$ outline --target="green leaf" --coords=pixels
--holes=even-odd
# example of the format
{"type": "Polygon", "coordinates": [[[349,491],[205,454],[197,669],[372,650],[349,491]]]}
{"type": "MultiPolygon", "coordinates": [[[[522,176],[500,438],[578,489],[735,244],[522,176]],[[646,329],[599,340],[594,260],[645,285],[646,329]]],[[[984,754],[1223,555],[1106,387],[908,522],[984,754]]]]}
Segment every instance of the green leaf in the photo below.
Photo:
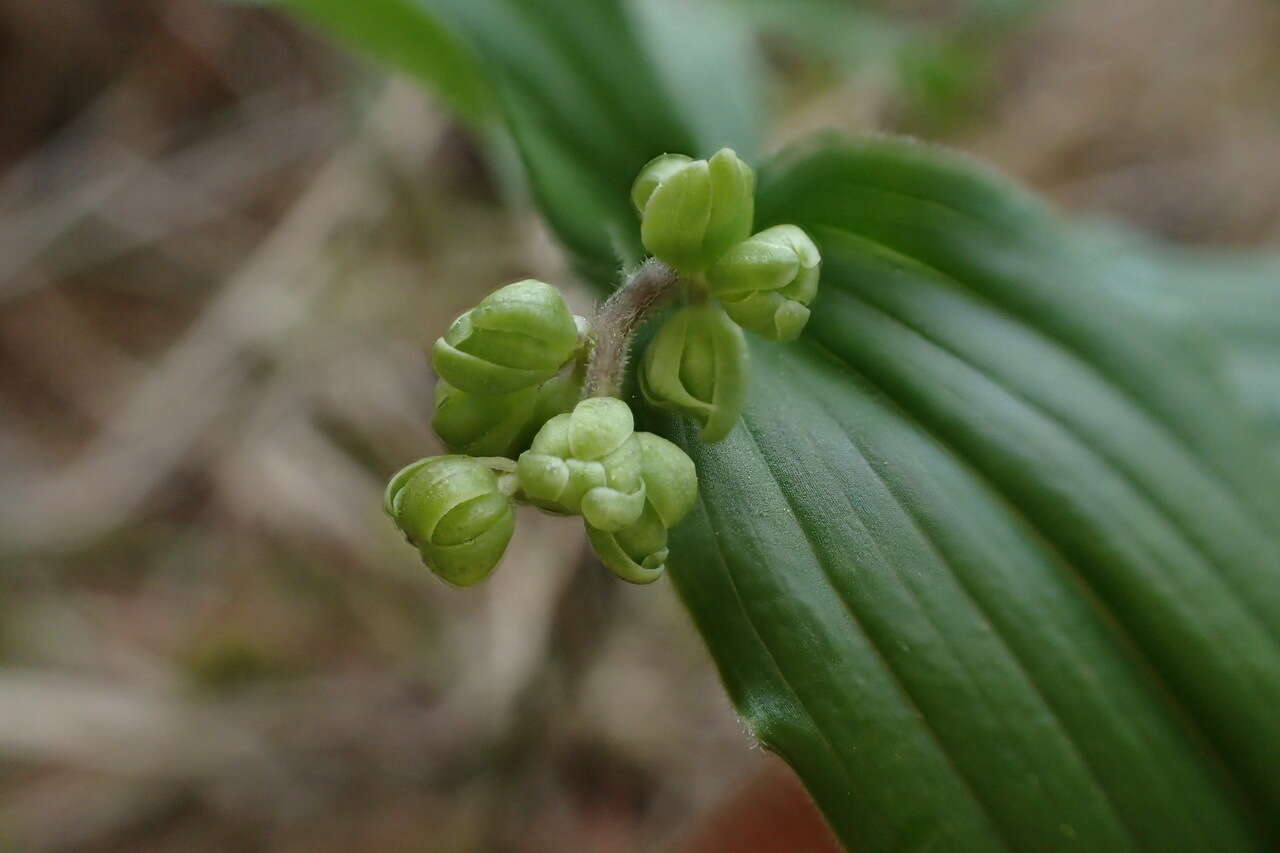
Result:
{"type": "Polygon", "coordinates": [[[1214,251],[1171,248],[1113,225],[1090,229],[1081,235],[1085,248],[1111,265],[1110,281],[1143,311],[1165,314],[1185,324],[1201,328],[1216,352],[1223,381],[1236,391],[1267,435],[1276,458],[1280,460],[1280,254],[1258,251],[1214,251]]]}
{"type": "Polygon", "coordinates": [[[893,4],[828,0],[729,0],[738,11],[789,49],[793,64],[797,59],[810,66],[828,64],[845,73],[869,73],[882,93],[886,92],[897,108],[896,125],[949,130],[980,115],[983,110],[974,108],[994,82],[992,67],[1001,44],[1051,3],[1046,0],[973,0],[950,4],[948,14],[915,15],[893,4]]]}
{"type": "Polygon", "coordinates": [[[301,17],[338,35],[381,61],[410,73],[437,89],[452,110],[474,124],[479,124],[492,116],[493,100],[488,79],[473,53],[450,32],[430,10],[426,0],[256,0],[261,5],[272,3],[289,7],[301,17]]]}
{"type": "Polygon", "coordinates": [[[615,278],[618,261],[642,258],[629,192],[631,181],[646,162],[665,151],[707,156],[726,144],[751,157],[755,143],[759,85],[745,35],[731,17],[717,14],[718,5],[708,2],[695,22],[706,36],[700,50],[673,53],[656,49],[673,26],[644,13],[645,0],[495,0],[483,4],[470,0],[433,0],[441,13],[471,41],[491,72],[536,198],[560,237],[575,254],[585,276],[601,284],[615,278]],[[723,93],[732,87],[744,94],[726,98],[723,93]]]}
{"type": "Polygon", "coordinates": [[[700,468],[702,509],[674,538],[670,570],[715,657],[735,703],[762,742],[794,764],[842,840],[853,849],[1245,850],[1276,842],[1280,802],[1280,530],[1280,475],[1259,452],[1258,433],[1215,374],[1210,347],[1166,318],[1147,316],[1107,282],[1109,263],[1091,258],[1034,200],[963,161],[915,144],[878,138],[784,158],[761,173],[759,226],[792,221],[810,230],[824,249],[823,283],[806,335],[796,345],[755,345],[751,397],[743,422],[725,443],[704,447],[684,422],[670,427],[700,468]]]}
{"type": "Polygon", "coordinates": [[[575,257],[584,276],[602,285],[614,280],[620,260],[635,261],[643,257],[627,192],[636,174],[652,157],[669,151],[706,156],[727,145],[752,158],[758,131],[761,82],[748,31],[716,2],[703,2],[674,14],[669,0],[665,12],[650,0],[381,0],[371,4],[334,0],[278,0],[315,18],[343,37],[436,86],[465,115],[481,91],[491,92],[519,151],[533,194],[557,233],[575,257]],[[479,66],[448,62],[452,75],[438,73],[446,58],[477,56],[479,66]],[[475,85],[462,68],[483,70],[487,86],[475,85]]]}

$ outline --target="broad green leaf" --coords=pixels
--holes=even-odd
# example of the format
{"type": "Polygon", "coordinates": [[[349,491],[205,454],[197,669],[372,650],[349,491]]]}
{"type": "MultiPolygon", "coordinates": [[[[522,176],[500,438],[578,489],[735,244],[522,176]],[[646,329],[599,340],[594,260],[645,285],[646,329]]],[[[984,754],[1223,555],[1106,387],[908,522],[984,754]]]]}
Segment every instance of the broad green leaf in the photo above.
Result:
{"type": "Polygon", "coordinates": [[[916,144],[880,138],[787,157],[762,172],[759,223],[795,222],[811,230],[825,252],[822,290],[801,344],[754,346],[753,388],[743,423],[722,445],[701,446],[686,423],[669,427],[699,464],[703,506],[672,547],[671,572],[721,668],[732,697],[758,737],[794,764],[838,833],[852,849],[1245,850],[1274,844],[1280,812],[1280,514],[1280,475],[1261,453],[1258,432],[1219,381],[1209,346],[1164,317],[1148,317],[1106,280],[1111,263],[1090,257],[1037,203],[967,163],[916,144]]]}

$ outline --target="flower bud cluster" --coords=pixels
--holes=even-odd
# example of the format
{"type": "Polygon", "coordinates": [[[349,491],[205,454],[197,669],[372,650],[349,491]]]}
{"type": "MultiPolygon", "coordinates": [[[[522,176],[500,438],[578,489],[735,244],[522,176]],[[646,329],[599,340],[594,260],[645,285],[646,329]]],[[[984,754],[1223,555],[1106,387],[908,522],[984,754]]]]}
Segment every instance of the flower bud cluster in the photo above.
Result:
{"type": "Polygon", "coordinates": [[[635,431],[633,412],[620,396],[633,330],[672,295],[679,300],[650,340],[636,370],[641,393],[651,404],[695,418],[705,442],[722,441],[732,430],[745,404],[748,387],[748,353],[743,328],[780,343],[796,339],[806,324],[818,286],[820,258],[816,244],[795,225],[776,225],[753,234],[755,175],[729,148],[706,160],[668,153],[645,165],[632,188],[643,245],[657,258],[642,265],[598,312],[594,326],[573,315],[557,288],[532,279],[499,288],[457,319],[432,348],[432,363],[439,377],[432,426],[452,454],[419,460],[394,475],[386,490],[385,509],[428,566],[449,583],[464,587],[482,581],[496,568],[514,533],[516,503],[527,503],[549,513],[582,517],[591,546],[604,564],[625,581],[649,584],[663,573],[668,555],[668,532],[692,510],[698,487],[694,463],[682,449],[655,434],[635,431]]]}
{"type": "Polygon", "coordinates": [[[581,401],[571,413],[558,415],[544,424],[529,449],[519,457],[516,473],[524,497],[547,512],[583,516],[589,541],[603,563],[622,579],[635,583],[651,583],[663,573],[667,556],[667,531],[682,520],[692,507],[698,491],[693,461],[676,445],[652,433],[635,431],[631,410],[621,399],[597,396],[581,401]]]}
{"type": "Polygon", "coordinates": [[[433,425],[453,454],[419,460],[394,475],[387,488],[383,507],[429,567],[448,583],[466,587],[486,579],[496,567],[514,534],[516,502],[528,503],[550,513],[583,516],[589,540],[606,566],[631,583],[649,583],[663,574],[668,530],[687,514],[697,494],[696,473],[691,459],[677,446],[655,435],[635,431],[632,411],[622,400],[608,396],[581,399],[584,358],[592,343],[585,321],[574,318],[557,289],[530,279],[500,288],[460,317],[434,345],[432,359],[439,376],[433,425]]]}
{"type": "Polygon", "coordinates": [[[807,322],[820,277],[820,253],[813,241],[796,225],[778,225],[753,234],[755,173],[729,149],[722,149],[708,160],[696,160],[682,155],[664,154],[643,167],[633,186],[632,200],[640,216],[642,242],[657,258],[673,267],[688,285],[687,306],[676,311],[657,334],[642,361],[640,385],[649,403],[692,417],[702,425],[702,440],[713,443],[727,437],[746,402],[747,350],[739,326],[778,343],[796,340],[807,322]]]}

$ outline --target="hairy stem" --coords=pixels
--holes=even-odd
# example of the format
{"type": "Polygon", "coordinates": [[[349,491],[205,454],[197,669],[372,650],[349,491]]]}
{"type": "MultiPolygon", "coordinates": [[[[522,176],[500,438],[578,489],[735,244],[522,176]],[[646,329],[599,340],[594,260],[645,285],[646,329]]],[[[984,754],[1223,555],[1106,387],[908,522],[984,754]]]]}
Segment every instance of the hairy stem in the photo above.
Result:
{"type": "Polygon", "coordinates": [[[658,260],[651,258],[634,271],[623,284],[598,310],[594,323],[595,345],[588,368],[584,391],[584,397],[618,396],[621,390],[633,334],[646,317],[672,293],[679,278],[675,270],[658,260]]]}

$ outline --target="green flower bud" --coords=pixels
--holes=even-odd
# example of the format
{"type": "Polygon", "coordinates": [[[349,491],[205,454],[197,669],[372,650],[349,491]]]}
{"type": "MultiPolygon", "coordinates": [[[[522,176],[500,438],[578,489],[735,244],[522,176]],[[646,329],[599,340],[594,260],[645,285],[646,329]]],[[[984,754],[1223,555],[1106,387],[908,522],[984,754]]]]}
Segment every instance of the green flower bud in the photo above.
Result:
{"type": "Polygon", "coordinates": [[[656,513],[652,504],[646,504],[640,519],[616,532],[603,531],[586,524],[586,530],[589,542],[602,563],[622,579],[635,584],[647,584],[657,580],[665,570],[665,562],[669,553],[667,545],[668,538],[667,529],[656,513]]]}
{"type": "Polygon", "coordinates": [[[641,448],[642,458],[641,474],[646,490],[646,498],[666,528],[671,528],[678,524],[691,509],[697,497],[697,478],[695,465],[688,455],[679,447],[666,439],[652,433],[640,432],[635,434],[641,448]]]}
{"type": "Polygon", "coordinates": [[[694,160],[684,155],[665,154],[654,159],[642,169],[633,186],[632,200],[641,217],[641,236],[643,244],[652,254],[685,274],[703,273],[725,250],[748,237],[753,222],[755,178],[754,171],[731,150],[725,147],[708,160],[694,160]]]}
{"type": "Polygon", "coordinates": [[[792,225],[780,225],[762,231],[729,249],[707,272],[706,280],[728,314],[741,326],[776,341],[789,341],[797,338],[810,316],[808,305],[816,295],[820,268],[820,255],[817,246],[800,228],[792,225]]]}
{"type": "Polygon", "coordinates": [[[692,460],[678,447],[665,439],[650,433],[641,432],[635,435],[642,449],[642,476],[646,489],[645,510],[637,521],[615,532],[602,531],[587,524],[587,534],[593,548],[603,563],[622,579],[639,584],[654,582],[663,572],[668,554],[667,531],[682,519],[692,507],[697,495],[696,471],[692,460]]]}
{"type": "Polygon", "coordinates": [[[515,517],[511,498],[499,486],[498,478],[484,463],[466,456],[450,455],[419,460],[398,472],[387,485],[383,507],[408,539],[419,551],[426,565],[445,581],[458,586],[470,586],[483,580],[491,574],[503,555],[514,531],[515,517]]]}
{"type": "Polygon", "coordinates": [[[579,329],[561,294],[551,285],[531,279],[507,285],[488,295],[474,308],[459,317],[433,346],[432,361],[436,372],[454,387],[473,394],[495,396],[534,386],[552,377],[572,356],[578,345],[579,329]]]}
{"type": "Polygon", "coordinates": [[[469,394],[440,379],[436,387],[435,413],[432,419],[432,427],[450,451],[471,456],[490,456],[511,457],[518,451],[534,415],[539,389],[532,387],[497,396],[485,396],[469,394]]]}
{"type": "Polygon", "coordinates": [[[641,446],[635,437],[633,417],[627,404],[614,398],[599,397],[581,401],[571,413],[558,415],[547,421],[538,432],[529,449],[519,456],[517,474],[522,491],[536,505],[553,512],[582,515],[591,526],[612,532],[635,522],[644,510],[645,492],[641,472],[643,460],[641,446]]]}
{"type": "MultiPolygon", "coordinates": [[[[582,398],[584,376],[583,372],[575,371],[558,375],[539,386],[532,417],[528,425],[528,429],[519,449],[525,450],[540,427],[554,416],[572,411],[582,398]]],[[[519,454],[511,453],[501,455],[514,457],[519,454]]]]}
{"type": "Polygon", "coordinates": [[[572,410],[581,395],[583,377],[578,373],[564,373],[553,377],[536,388],[526,388],[505,395],[485,396],[466,393],[442,380],[437,383],[433,428],[450,451],[471,456],[507,457],[514,458],[527,447],[541,425],[555,415],[572,410]]]}
{"type": "Polygon", "coordinates": [[[667,319],[646,349],[639,372],[641,390],[648,401],[654,405],[690,416],[702,424],[702,439],[709,443],[720,441],[730,433],[745,404],[748,381],[748,354],[742,332],[717,304],[705,304],[682,308],[667,319]]]}

